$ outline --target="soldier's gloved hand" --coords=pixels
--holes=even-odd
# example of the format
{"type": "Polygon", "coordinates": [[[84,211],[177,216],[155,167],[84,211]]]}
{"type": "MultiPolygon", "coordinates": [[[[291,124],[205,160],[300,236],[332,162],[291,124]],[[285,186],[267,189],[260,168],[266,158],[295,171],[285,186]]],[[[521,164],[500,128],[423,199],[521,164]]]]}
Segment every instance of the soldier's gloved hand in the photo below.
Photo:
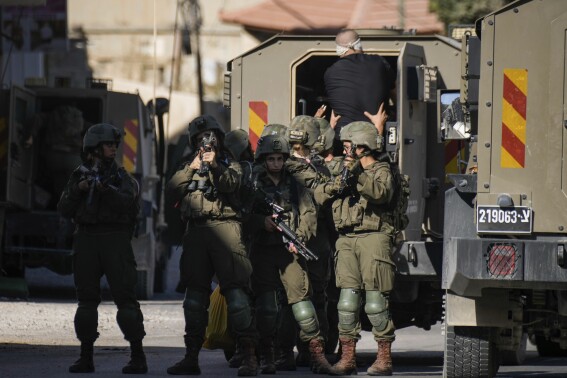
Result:
{"type": "Polygon", "coordinates": [[[333,195],[337,194],[341,191],[342,187],[341,176],[336,176],[333,181],[326,183],[324,187],[324,191],[326,194],[333,195]]]}
{"type": "Polygon", "coordinates": [[[352,163],[352,164],[348,166],[348,168],[352,175],[357,176],[364,171],[362,167],[359,158],[352,163]]]}
{"type": "Polygon", "coordinates": [[[264,220],[264,226],[265,230],[269,232],[273,232],[277,230],[277,226],[275,222],[273,220],[272,216],[266,216],[264,220]]]}

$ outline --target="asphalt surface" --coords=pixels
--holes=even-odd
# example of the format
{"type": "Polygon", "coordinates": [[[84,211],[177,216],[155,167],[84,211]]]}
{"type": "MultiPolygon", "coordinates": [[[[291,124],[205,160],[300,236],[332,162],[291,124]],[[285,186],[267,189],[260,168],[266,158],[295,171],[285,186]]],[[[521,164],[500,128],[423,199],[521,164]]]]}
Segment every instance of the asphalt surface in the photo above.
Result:
{"type": "MultiPolygon", "coordinates": [[[[30,296],[26,301],[0,297],[0,373],[0,377],[49,377],[76,376],[67,372],[68,367],[78,356],[78,342],[74,337],[73,318],[76,307],[71,276],[58,276],[44,269],[28,271],[26,275],[29,283],[30,296]]],[[[157,294],[153,300],[141,302],[147,335],[144,341],[149,368],[148,377],[167,377],[166,369],[184,356],[183,336],[184,322],[181,304],[182,296],[173,290],[178,279],[177,264],[180,252],[175,250],[169,268],[169,284],[165,293],[157,294]]],[[[399,330],[393,348],[394,376],[405,377],[442,377],[443,353],[443,337],[441,325],[436,325],[429,331],[410,328],[399,330]]],[[[116,309],[107,290],[103,290],[103,302],[99,309],[99,327],[100,337],[95,345],[95,376],[122,377],[121,368],[129,360],[129,349],[115,321],[116,309]]],[[[567,359],[539,358],[533,345],[529,345],[526,363],[522,366],[501,366],[498,377],[567,377],[567,359]]],[[[236,376],[236,370],[228,368],[223,351],[203,349],[200,355],[200,364],[203,376],[217,377],[236,376]]],[[[357,345],[357,361],[359,375],[366,375],[366,369],[375,359],[375,343],[368,332],[363,332],[362,338],[357,345]]],[[[304,366],[293,372],[277,372],[278,377],[312,376],[311,372],[304,366]]]]}

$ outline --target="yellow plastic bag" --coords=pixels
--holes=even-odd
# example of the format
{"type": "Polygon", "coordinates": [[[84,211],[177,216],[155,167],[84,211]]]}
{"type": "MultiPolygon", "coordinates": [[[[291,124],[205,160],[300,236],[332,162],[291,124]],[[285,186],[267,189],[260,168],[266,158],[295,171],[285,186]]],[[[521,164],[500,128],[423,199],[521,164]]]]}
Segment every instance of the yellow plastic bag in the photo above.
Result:
{"type": "Polygon", "coordinates": [[[209,349],[222,349],[226,351],[234,351],[235,347],[235,343],[228,329],[228,319],[227,306],[225,298],[220,292],[220,288],[218,285],[210,296],[210,300],[208,326],[206,330],[203,347],[209,349]]]}

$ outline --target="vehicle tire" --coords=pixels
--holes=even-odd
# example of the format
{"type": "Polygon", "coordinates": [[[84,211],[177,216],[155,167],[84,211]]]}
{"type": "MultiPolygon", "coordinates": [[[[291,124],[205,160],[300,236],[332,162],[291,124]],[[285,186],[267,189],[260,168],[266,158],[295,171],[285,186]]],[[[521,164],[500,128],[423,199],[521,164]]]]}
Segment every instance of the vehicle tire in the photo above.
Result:
{"type": "Polygon", "coordinates": [[[523,364],[525,360],[527,353],[527,347],[528,333],[523,333],[520,344],[517,350],[514,351],[510,350],[501,350],[500,353],[502,360],[502,365],[513,366],[519,366],[523,364]]]}
{"type": "Polygon", "coordinates": [[[491,329],[487,327],[475,327],[447,326],[446,333],[444,363],[444,376],[449,378],[456,377],[478,377],[491,378],[495,376],[498,370],[499,365],[497,349],[495,345],[491,340],[491,329]]]}
{"type": "Polygon", "coordinates": [[[539,335],[535,337],[535,343],[538,353],[540,357],[567,357],[567,350],[561,349],[559,343],[547,339],[543,336],[539,335]]]}
{"type": "Polygon", "coordinates": [[[148,300],[152,298],[154,294],[154,269],[147,270],[141,270],[137,271],[137,279],[136,294],[138,300],[148,300]]]}

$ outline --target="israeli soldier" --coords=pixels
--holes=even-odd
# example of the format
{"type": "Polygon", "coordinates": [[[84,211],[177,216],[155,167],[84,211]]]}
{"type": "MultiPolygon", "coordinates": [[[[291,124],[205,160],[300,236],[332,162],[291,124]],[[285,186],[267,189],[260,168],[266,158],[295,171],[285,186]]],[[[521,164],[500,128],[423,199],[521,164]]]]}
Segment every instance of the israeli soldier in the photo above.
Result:
{"type": "MultiPolygon", "coordinates": [[[[287,302],[287,295],[283,286],[280,281],[280,285],[276,291],[276,295],[279,309],[277,318],[275,348],[275,366],[278,371],[296,371],[296,366],[295,359],[293,350],[296,344],[297,323],[293,314],[292,306],[287,302]]],[[[288,127],[282,124],[271,123],[264,126],[260,137],[260,141],[264,140],[266,136],[273,135],[281,136],[287,143],[288,127]]],[[[255,171],[260,172],[265,170],[265,164],[260,163],[254,166],[255,171]]],[[[262,150],[257,148],[255,152],[255,159],[259,159],[258,152],[262,150]]]]}
{"type": "MultiPolygon", "coordinates": [[[[242,129],[236,129],[226,133],[224,143],[231,156],[232,160],[237,162],[240,164],[242,171],[240,190],[240,197],[251,188],[246,184],[252,182],[252,165],[254,161],[254,154],[252,151],[248,133],[242,129]]],[[[238,368],[242,364],[243,354],[239,345],[235,345],[234,353],[228,361],[229,367],[234,368],[238,368]]],[[[243,240],[246,247],[246,251],[249,251],[250,233],[247,231],[245,222],[242,224],[243,230],[243,240]]],[[[237,206],[241,208],[243,206],[239,205],[237,206]]]]}
{"type": "Polygon", "coordinates": [[[343,156],[334,156],[333,152],[335,137],[335,132],[326,119],[315,117],[319,127],[320,135],[319,139],[316,145],[316,150],[318,154],[324,161],[332,177],[338,176],[340,174],[342,166],[343,156]]]}
{"type": "MultiPolygon", "coordinates": [[[[320,143],[320,136],[319,125],[315,117],[303,115],[293,117],[288,132],[288,137],[291,148],[291,156],[286,162],[286,169],[312,194],[315,187],[330,180],[331,176],[323,159],[317,154],[317,148],[320,143]]],[[[321,328],[323,339],[327,340],[329,326],[327,314],[327,287],[330,279],[331,261],[331,250],[329,228],[325,219],[330,217],[329,209],[322,208],[318,210],[318,218],[316,236],[310,240],[308,246],[320,259],[308,262],[309,279],[313,287],[313,302],[316,309],[321,328]]],[[[305,352],[305,346],[300,343],[297,348],[299,352],[295,362],[300,366],[305,366],[309,364],[308,356],[305,352]]]]}
{"type": "Polygon", "coordinates": [[[355,346],[360,334],[359,308],[361,304],[361,293],[365,291],[365,311],[373,327],[372,331],[378,346],[377,359],[367,371],[369,375],[392,375],[391,345],[395,337],[394,333],[395,329],[389,312],[389,294],[394,284],[395,267],[391,257],[393,245],[394,230],[391,216],[386,208],[392,197],[394,190],[393,176],[388,161],[381,161],[379,153],[383,147],[383,138],[378,134],[377,127],[371,123],[358,121],[349,124],[341,130],[340,137],[344,147],[345,160],[350,170],[350,176],[345,184],[339,175],[335,181],[318,186],[315,192],[315,197],[318,203],[332,201],[333,219],[340,238],[336,241],[336,282],[341,291],[338,305],[339,325],[339,335],[342,352],[341,360],[332,367],[331,374],[338,375],[346,375],[356,373],[355,346]]]}
{"type": "Polygon", "coordinates": [[[68,368],[70,373],[83,373],[94,372],[93,355],[93,345],[98,336],[98,317],[97,308],[101,301],[100,286],[100,278],[105,275],[109,284],[113,299],[118,308],[117,321],[120,328],[131,347],[131,359],[121,372],[128,374],[142,374],[147,372],[146,358],[142,346],[142,341],[145,335],[142,313],[135,294],[137,276],[135,259],[131,244],[131,240],[137,217],[139,187],[137,181],[115,162],[116,151],[121,139],[121,132],[113,125],[102,123],[91,126],[84,135],[83,146],[84,152],[87,156],[87,162],[73,172],[60,198],[58,209],[62,216],[71,218],[76,225],[73,247],[74,251],[73,260],[74,280],[79,304],[74,321],[76,334],[81,343],[81,351],[80,358],[68,368]]]}
{"type": "Polygon", "coordinates": [[[327,374],[330,366],[324,355],[324,344],[314,306],[311,300],[312,290],[308,276],[305,258],[297,254],[296,246],[282,238],[273,219],[273,209],[265,204],[267,200],[283,208],[282,218],[304,243],[312,237],[316,229],[316,209],[311,196],[285,169],[284,162],[289,156],[289,146],[285,138],[277,135],[267,135],[260,140],[257,150],[257,163],[262,165],[264,169],[255,176],[253,198],[248,202],[251,209],[250,222],[251,233],[254,237],[250,254],[253,267],[252,282],[254,292],[256,296],[256,311],[257,325],[260,336],[261,371],[266,374],[275,373],[274,356],[274,338],[278,310],[277,306],[276,291],[283,282],[287,298],[300,329],[300,339],[309,345],[313,373],[327,374]]]}
{"type": "Polygon", "coordinates": [[[205,115],[195,118],[189,125],[189,138],[195,154],[181,169],[174,174],[168,184],[168,189],[180,204],[181,212],[188,223],[183,242],[183,250],[180,269],[185,281],[186,290],[183,305],[186,324],[184,341],[186,346],[185,358],[167,369],[168,373],[174,375],[197,375],[201,372],[198,362],[198,356],[203,343],[208,320],[208,311],[211,280],[216,273],[222,293],[227,300],[228,320],[243,354],[242,363],[238,370],[238,376],[257,376],[256,344],[257,336],[253,322],[248,291],[251,267],[242,239],[241,215],[236,205],[242,173],[240,165],[231,159],[224,145],[224,131],[214,117],[205,115]]]}

